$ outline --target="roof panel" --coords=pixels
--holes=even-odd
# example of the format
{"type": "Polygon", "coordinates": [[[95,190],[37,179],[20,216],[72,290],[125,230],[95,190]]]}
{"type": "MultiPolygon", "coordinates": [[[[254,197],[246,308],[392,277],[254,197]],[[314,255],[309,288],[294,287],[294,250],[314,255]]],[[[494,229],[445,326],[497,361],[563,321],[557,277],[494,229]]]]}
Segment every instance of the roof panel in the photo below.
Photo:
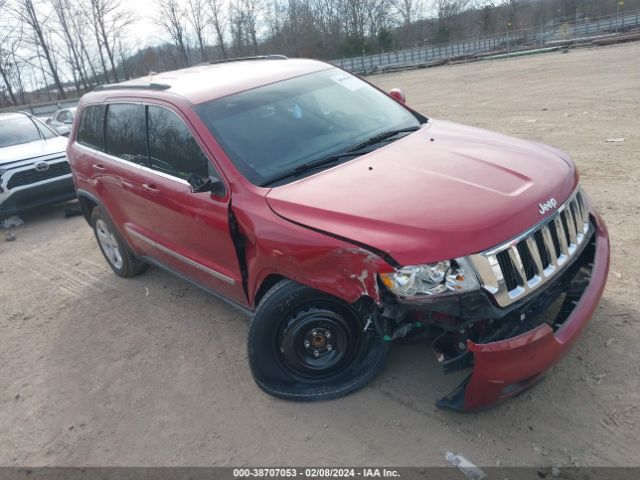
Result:
{"type": "Polygon", "coordinates": [[[200,103],[275,82],[334,67],[329,64],[313,60],[301,59],[258,59],[201,65],[179,70],[160,73],[121,83],[125,85],[167,84],[171,87],[163,91],[181,95],[194,104],[200,103]]]}

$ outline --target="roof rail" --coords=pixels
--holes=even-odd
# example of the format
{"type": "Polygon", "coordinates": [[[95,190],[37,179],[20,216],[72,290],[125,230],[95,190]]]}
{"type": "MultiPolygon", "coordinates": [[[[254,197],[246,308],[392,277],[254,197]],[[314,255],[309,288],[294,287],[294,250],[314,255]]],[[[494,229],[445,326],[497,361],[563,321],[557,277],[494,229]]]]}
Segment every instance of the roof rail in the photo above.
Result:
{"type": "Polygon", "coordinates": [[[118,83],[114,84],[107,84],[99,85],[94,88],[94,91],[117,90],[123,89],[144,90],[165,90],[171,88],[171,85],[158,83],[140,84],[123,84],[118,83]]]}
{"type": "Polygon", "coordinates": [[[251,56],[226,59],[211,61],[210,60],[209,64],[215,64],[235,62],[241,61],[260,60],[286,60],[289,58],[283,55],[277,54],[271,54],[269,55],[251,56]]]}

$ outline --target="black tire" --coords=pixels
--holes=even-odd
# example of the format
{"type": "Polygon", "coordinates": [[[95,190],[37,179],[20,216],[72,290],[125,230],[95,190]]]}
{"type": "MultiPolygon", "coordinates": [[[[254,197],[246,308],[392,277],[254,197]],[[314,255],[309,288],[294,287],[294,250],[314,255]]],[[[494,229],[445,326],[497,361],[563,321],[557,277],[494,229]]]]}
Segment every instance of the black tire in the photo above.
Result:
{"type": "Polygon", "coordinates": [[[148,265],[133,254],[127,246],[108,217],[99,207],[95,207],[92,211],[91,218],[91,222],[98,245],[109,265],[116,275],[125,278],[133,277],[142,273],[148,269],[148,265]]]}
{"type": "Polygon", "coordinates": [[[334,297],[286,279],[272,287],[262,299],[249,325],[248,340],[248,357],[253,378],[259,387],[268,394],[283,399],[301,401],[326,400],[341,397],[360,389],[368,383],[383,369],[389,346],[372,328],[366,331],[363,315],[346,303],[334,297]]]}

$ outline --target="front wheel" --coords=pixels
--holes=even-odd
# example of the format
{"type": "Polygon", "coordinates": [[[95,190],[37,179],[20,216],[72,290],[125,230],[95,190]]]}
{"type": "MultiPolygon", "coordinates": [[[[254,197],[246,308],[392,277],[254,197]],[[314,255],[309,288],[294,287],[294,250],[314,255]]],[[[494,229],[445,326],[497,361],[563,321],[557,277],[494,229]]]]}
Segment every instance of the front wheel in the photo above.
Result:
{"type": "Polygon", "coordinates": [[[272,288],[261,301],[250,323],[248,338],[249,363],[253,377],[259,387],[267,393],[283,399],[305,401],[337,398],[362,388],[383,369],[389,346],[373,329],[365,331],[365,322],[362,314],[343,301],[313,289],[291,281],[283,281],[272,288]]]}

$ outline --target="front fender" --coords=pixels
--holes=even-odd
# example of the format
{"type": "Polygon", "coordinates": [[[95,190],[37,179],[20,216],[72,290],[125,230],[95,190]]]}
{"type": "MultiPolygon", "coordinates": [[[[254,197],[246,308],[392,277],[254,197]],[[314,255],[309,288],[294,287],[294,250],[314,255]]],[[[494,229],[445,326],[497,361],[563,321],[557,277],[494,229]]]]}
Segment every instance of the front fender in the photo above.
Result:
{"type": "Polygon", "coordinates": [[[270,251],[278,260],[260,271],[251,286],[249,294],[250,298],[254,299],[261,286],[269,276],[274,275],[285,277],[342,299],[348,303],[353,303],[363,296],[369,297],[380,306],[381,302],[377,281],[377,273],[391,270],[390,266],[376,255],[360,247],[344,245],[331,249],[320,248],[307,250],[302,254],[294,249],[286,253],[279,249],[270,251]]]}
{"type": "Polygon", "coordinates": [[[256,295],[265,280],[272,274],[287,278],[337,297],[349,303],[353,303],[363,296],[369,297],[379,305],[381,302],[376,278],[378,273],[393,271],[393,267],[378,255],[362,247],[317,231],[293,223],[276,215],[264,202],[247,202],[246,208],[240,200],[232,204],[233,214],[237,220],[239,233],[244,239],[243,253],[245,257],[246,271],[246,286],[249,303],[255,308],[256,295]]]}

